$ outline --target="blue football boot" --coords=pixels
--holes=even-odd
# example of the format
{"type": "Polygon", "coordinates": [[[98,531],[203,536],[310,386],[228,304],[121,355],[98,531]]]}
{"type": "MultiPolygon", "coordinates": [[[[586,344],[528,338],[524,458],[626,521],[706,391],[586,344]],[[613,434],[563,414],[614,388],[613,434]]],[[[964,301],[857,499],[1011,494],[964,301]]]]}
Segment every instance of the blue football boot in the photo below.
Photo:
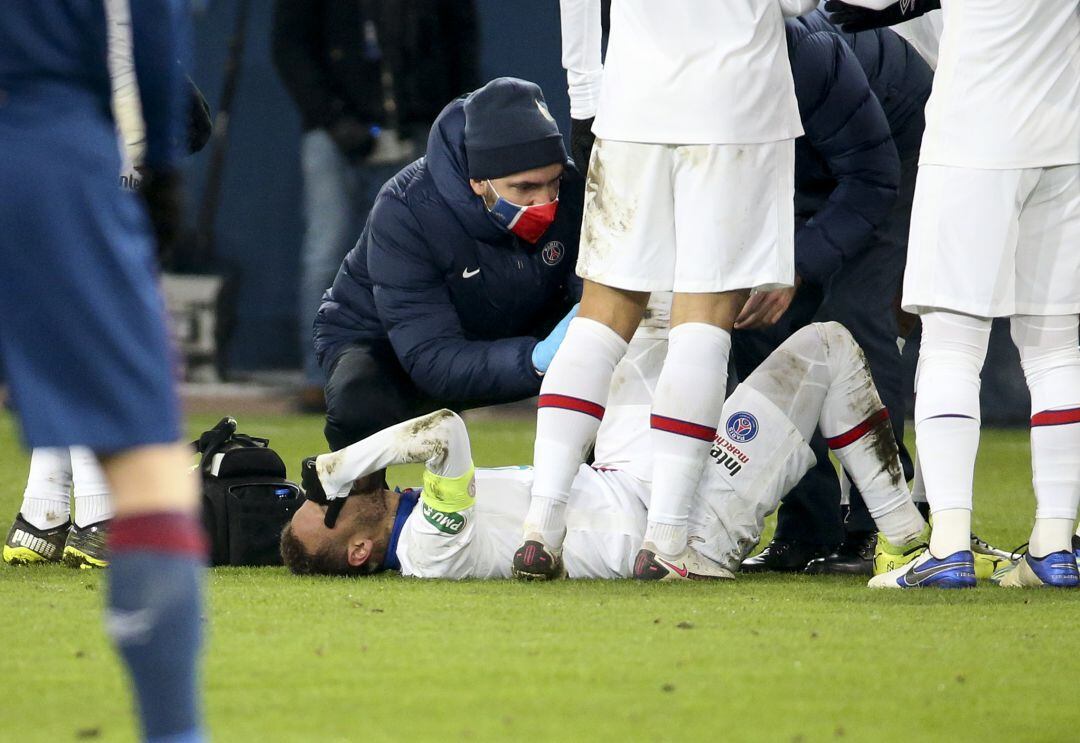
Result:
{"type": "Polygon", "coordinates": [[[942,559],[935,558],[927,548],[914,560],[891,571],[875,576],[869,581],[868,586],[874,588],[919,588],[923,587],[946,588],[968,588],[976,586],[976,579],[973,553],[969,550],[958,551],[942,559]]]}
{"type": "Polygon", "coordinates": [[[1080,586],[1080,572],[1077,567],[1076,554],[1070,550],[1058,550],[1038,559],[1027,553],[1008,566],[996,572],[993,577],[994,582],[1003,587],[1042,587],[1075,588],[1080,586]]]}

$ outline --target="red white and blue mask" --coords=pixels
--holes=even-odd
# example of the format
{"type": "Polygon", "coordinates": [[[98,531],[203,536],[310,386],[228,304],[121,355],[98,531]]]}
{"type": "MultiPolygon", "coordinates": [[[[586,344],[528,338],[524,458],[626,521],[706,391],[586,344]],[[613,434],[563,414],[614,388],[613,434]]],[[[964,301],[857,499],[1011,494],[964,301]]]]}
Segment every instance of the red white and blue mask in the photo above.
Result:
{"type": "Polygon", "coordinates": [[[544,204],[525,206],[513,203],[499,195],[493,184],[488,179],[488,183],[496,197],[495,203],[489,208],[489,212],[500,226],[529,243],[536,243],[554,221],[558,205],[558,195],[551,201],[544,204]]]}

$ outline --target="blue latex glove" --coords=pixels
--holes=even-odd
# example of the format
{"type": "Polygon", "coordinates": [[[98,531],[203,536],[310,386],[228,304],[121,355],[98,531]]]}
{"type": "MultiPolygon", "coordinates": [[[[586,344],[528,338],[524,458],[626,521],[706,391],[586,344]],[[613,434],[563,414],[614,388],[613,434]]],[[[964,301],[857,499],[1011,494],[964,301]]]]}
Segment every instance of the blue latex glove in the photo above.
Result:
{"type": "Polygon", "coordinates": [[[532,352],[531,358],[534,367],[539,374],[545,374],[566,334],[569,323],[576,316],[580,304],[575,304],[567,314],[555,327],[545,339],[537,343],[532,352]]]}

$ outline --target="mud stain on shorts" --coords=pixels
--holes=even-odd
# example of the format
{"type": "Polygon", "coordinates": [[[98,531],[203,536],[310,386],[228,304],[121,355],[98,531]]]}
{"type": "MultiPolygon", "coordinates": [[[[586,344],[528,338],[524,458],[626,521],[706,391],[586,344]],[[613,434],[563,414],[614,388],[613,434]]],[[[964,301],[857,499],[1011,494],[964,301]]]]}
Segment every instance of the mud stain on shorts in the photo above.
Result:
{"type": "Polygon", "coordinates": [[[617,192],[611,176],[606,165],[602,142],[598,140],[591,159],[586,186],[579,266],[579,273],[584,276],[603,271],[605,262],[621,240],[631,229],[637,212],[636,198],[621,197],[617,192]]]}

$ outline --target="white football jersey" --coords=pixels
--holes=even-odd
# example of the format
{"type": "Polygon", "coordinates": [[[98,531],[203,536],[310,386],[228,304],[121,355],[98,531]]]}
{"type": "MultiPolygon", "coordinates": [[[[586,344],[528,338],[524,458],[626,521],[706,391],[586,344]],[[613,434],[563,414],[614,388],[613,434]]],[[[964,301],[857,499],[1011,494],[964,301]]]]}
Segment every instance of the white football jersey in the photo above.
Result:
{"type": "Polygon", "coordinates": [[[746,144],[772,142],[795,138],[803,133],[787,53],[783,14],[800,14],[816,7],[817,0],[619,0],[613,0],[606,60],[601,64],[600,0],[561,0],[563,66],[567,69],[572,117],[580,119],[596,115],[593,131],[599,138],[642,143],[685,144],[746,144]]]}
{"type": "Polygon", "coordinates": [[[1019,169],[1080,163],[1080,0],[942,0],[944,26],[932,94],[926,108],[926,129],[921,152],[921,164],[987,169],[1019,169]]]}
{"type": "MultiPolygon", "coordinates": [[[[701,553],[733,571],[759,540],[765,518],[814,463],[814,455],[793,425],[771,402],[755,390],[743,384],[725,403],[723,418],[691,510],[689,533],[701,553]]],[[[582,464],[574,481],[567,510],[567,532],[563,547],[564,562],[569,578],[623,578],[632,575],[633,561],[644,537],[650,483],[635,473],[650,472],[648,409],[643,414],[636,405],[608,406],[605,421],[612,420],[607,432],[628,431],[617,442],[598,439],[598,461],[592,467],[582,464]],[[617,452],[618,463],[600,462],[600,451],[617,452]],[[640,461],[624,458],[631,453],[644,458],[640,461]]],[[[533,472],[530,466],[475,470],[475,504],[458,512],[444,513],[418,501],[399,534],[396,552],[403,575],[427,578],[460,579],[508,578],[514,553],[521,543],[523,523],[529,508],[533,472]]],[[[640,386],[652,388],[655,377],[640,386]]],[[[650,350],[658,342],[649,340],[650,350]]]]}
{"type": "MultiPolygon", "coordinates": [[[[428,507],[421,498],[403,526],[396,551],[403,575],[427,578],[464,579],[508,578],[514,553],[521,543],[523,524],[529,507],[533,474],[531,466],[476,470],[476,503],[465,510],[448,514],[428,507]]],[[[563,549],[564,563],[570,578],[627,578],[644,533],[648,486],[624,472],[597,470],[583,464],[573,483],[567,514],[567,533],[563,549]]]]}
{"type": "Polygon", "coordinates": [[[905,39],[920,55],[933,71],[937,68],[940,43],[943,27],[943,15],[940,10],[936,10],[892,27],[892,30],[905,39]]]}

